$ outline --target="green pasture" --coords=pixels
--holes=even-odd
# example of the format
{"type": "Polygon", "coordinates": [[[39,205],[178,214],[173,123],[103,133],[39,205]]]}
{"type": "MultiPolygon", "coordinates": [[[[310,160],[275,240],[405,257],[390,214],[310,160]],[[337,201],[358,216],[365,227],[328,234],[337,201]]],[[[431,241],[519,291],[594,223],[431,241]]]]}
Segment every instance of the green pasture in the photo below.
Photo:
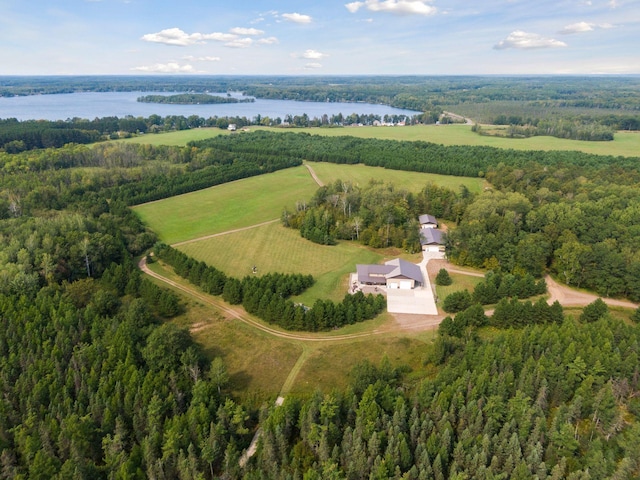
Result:
{"type": "Polygon", "coordinates": [[[318,187],[305,167],[301,166],[221,185],[133,207],[144,223],[157,233],[162,241],[170,244],[252,225],[279,218],[284,207],[291,207],[299,200],[309,200],[318,187]]]}
{"type": "Polygon", "coordinates": [[[297,230],[286,228],[277,222],[249,230],[223,235],[200,241],[179,246],[179,249],[188,255],[215,267],[234,277],[241,278],[247,275],[252,275],[252,266],[256,266],[258,275],[274,272],[312,274],[316,280],[316,284],[295,300],[311,305],[318,298],[341,301],[348,289],[348,274],[355,271],[355,265],[359,263],[379,263],[384,256],[353,242],[342,242],[334,246],[319,245],[302,238],[297,230]]]}
{"type": "Polygon", "coordinates": [[[438,300],[438,305],[440,306],[446,297],[450,294],[458,291],[467,290],[472,293],[478,283],[484,280],[484,278],[480,277],[449,272],[450,276],[453,282],[450,286],[442,286],[436,285],[436,293],[438,300]]]}
{"type": "Polygon", "coordinates": [[[367,361],[379,367],[382,359],[386,356],[393,367],[409,367],[410,371],[406,378],[424,378],[427,374],[424,362],[430,348],[429,342],[435,338],[435,329],[416,338],[406,335],[376,336],[342,342],[318,345],[309,353],[296,378],[291,391],[297,394],[312,394],[320,388],[326,392],[332,389],[345,390],[353,380],[350,376],[350,372],[356,364],[367,361]]]}
{"type": "MultiPolygon", "coordinates": [[[[162,241],[171,244],[261,223],[279,218],[284,207],[294,208],[296,202],[310,199],[318,188],[304,165],[238,181],[132,207],[144,222],[157,233],[162,241]]],[[[309,164],[324,183],[330,183],[339,179],[363,185],[373,179],[391,183],[398,187],[417,192],[430,182],[457,190],[464,184],[470,191],[479,192],[484,184],[482,179],[400,171],[360,165],[344,165],[310,162],[309,164]]]]}
{"type": "Polygon", "coordinates": [[[418,192],[430,183],[449,188],[455,191],[459,191],[461,185],[465,185],[471,192],[478,193],[482,191],[484,180],[479,178],[463,177],[385,169],[381,167],[373,167],[360,164],[356,165],[335,164],[322,162],[307,162],[325,185],[338,180],[348,181],[364,186],[371,180],[383,181],[412,192],[418,192]]]}
{"type": "MultiPolygon", "coordinates": [[[[461,145],[490,146],[498,148],[510,148],[520,150],[558,150],[569,151],[573,150],[602,155],[627,156],[640,156],[640,132],[616,132],[614,142],[596,142],[562,139],[544,136],[540,136],[522,139],[513,139],[478,135],[471,131],[471,125],[456,125],[421,125],[398,127],[374,127],[370,126],[331,128],[280,128],[251,126],[250,130],[266,130],[276,132],[303,132],[317,135],[332,136],[352,136],[360,138],[371,138],[406,141],[424,141],[446,145],[461,145]]],[[[196,129],[157,134],[148,134],[120,141],[159,145],[184,145],[193,140],[200,140],[223,134],[229,134],[229,132],[215,128],[201,128],[196,129]]]]}
{"type": "Polygon", "coordinates": [[[125,139],[117,140],[115,142],[157,145],[178,146],[184,146],[189,142],[202,140],[225,134],[229,134],[230,132],[213,127],[209,128],[200,128],[170,132],[164,132],[155,134],[151,133],[125,139]]]}

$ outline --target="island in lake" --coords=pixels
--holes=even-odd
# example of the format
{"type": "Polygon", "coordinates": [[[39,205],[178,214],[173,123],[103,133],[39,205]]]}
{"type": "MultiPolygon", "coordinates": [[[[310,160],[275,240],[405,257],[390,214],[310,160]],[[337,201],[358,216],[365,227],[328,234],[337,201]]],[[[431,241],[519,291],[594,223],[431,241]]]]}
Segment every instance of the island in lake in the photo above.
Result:
{"type": "Polygon", "coordinates": [[[225,97],[206,94],[188,94],[165,95],[148,95],[136,98],[138,102],[147,103],[176,104],[218,104],[241,103],[250,103],[256,100],[253,98],[240,99],[233,97],[225,97]]]}

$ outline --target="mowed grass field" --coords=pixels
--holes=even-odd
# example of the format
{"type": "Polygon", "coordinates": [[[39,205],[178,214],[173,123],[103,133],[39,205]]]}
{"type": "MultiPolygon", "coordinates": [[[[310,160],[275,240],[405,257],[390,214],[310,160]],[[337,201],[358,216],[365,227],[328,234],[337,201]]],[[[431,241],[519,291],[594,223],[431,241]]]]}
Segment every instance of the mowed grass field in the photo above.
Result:
{"type": "MultiPolygon", "coordinates": [[[[569,151],[573,150],[602,155],[627,156],[640,156],[640,132],[617,132],[613,142],[595,142],[561,139],[553,137],[540,136],[523,139],[513,139],[478,135],[472,131],[469,125],[417,125],[401,127],[368,127],[318,128],[288,128],[250,127],[249,131],[264,130],[276,132],[303,132],[317,135],[332,136],[352,136],[360,138],[373,138],[406,141],[424,141],[446,145],[461,145],[490,146],[498,148],[510,148],[520,150],[558,150],[569,151]]],[[[157,134],[150,134],[117,141],[159,145],[186,145],[189,141],[206,139],[223,134],[230,134],[229,132],[215,128],[201,128],[189,130],[157,134]]]]}
{"type": "MultiPolygon", "coordinates": [[[[318,188],[305,166],[301,166],[209,188],[133,207],[144,223],[157,233],[162,241],[171,244],[253,225],[279,218],[284,208],[294,209],[296,201],[309,201],[318,188]]],[[[480,178],[459,177],[392,170],[361,165],[341,165],[326,163],[308,162],[325,185],[338,179],[364,185],[372,179],[392,183],[397,187],[417,192],[431,182],[457,191],[463,183],[472,192],[480,192],[485,182],[480,178]]]]}
{"type": "Polygon", "coordinates": [[[455,191],[459,191],[461,185],[465,185],[471,192],[477,193],[481,192],[485,183],[483,179],[478,178],[411,172],[396,170],[385,169],[381,167],[371,167],[360,164],[354,165],[335,164],[322,162],[307,162],[322,181],[326,184],[332,183],[339,179],[344,181],[349,180],[353,183],[363,186],[373,179],[390,183],[399,188],[414,192],[419,192],[429,183],[433,183],[443,187],[449,188],[455,191]]]}
{"type": "Polygon", "coordinates": [[[244,227],[279,218],[284,207],[293,207],[296,201],[310,199],[318,187],[305,167],[301,166],[276,172],[249,178],[133,207],[144,223],[157,233],[162,241],[170,244],[244,227]]]}
{"type": "Polygon", "coordinates": [[[301,237],[298,231],[284,227],[278,222],[249,230],[220,236],[179,246],[179,250],[196,259],[201,260],[237,278],[252,274],[252,266],[256,266],[258,275],[274,272],[312,274],[316,280],[316,284],[295,300],[310,305],[319,298],[341,301],[347,292],[348,284],[348,274],[355,271],[356,263],[379,263],[383,256],[356,243],[342,242],[334,246],[325,246],[313,243],[301,237]]]}

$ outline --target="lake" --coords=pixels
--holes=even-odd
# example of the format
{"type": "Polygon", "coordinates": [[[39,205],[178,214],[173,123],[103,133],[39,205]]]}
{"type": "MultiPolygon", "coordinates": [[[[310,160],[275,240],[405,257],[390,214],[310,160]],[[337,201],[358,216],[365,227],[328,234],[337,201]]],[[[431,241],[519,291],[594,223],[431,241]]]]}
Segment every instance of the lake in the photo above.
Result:
{"type": "MultiPolygon", "coordinates": [[[[13,118],[20,120],[64,120],[76,117],[90,120],[103,117],[116,116],[121,118],[130,115],[136,117],[148,117],[154,114],[162,116],[181,115],[186,117],[196,115],[205,118],[214,117],[246,117],[251,120],[258,115],[284,119],[288,114],[293,116],[306,114],[311,118],[341,114],[346,117],[351,114],[398,115],[412,116],[421,113],[382,105],[362,103],[332,103],[258,99],[251,103],[211,104],[203,105],[178,105],[145,103],[137,102],[137,97],[153,94],[170,95],[166,92],[82,92],[80,93],[24,96],[16,97],[0,97],[0,119],[13,118]]],[[[226,92],[213,95],[226,96],[226,92]]],[[[240,94],[233,94],[239,98],[240,94]]]]}

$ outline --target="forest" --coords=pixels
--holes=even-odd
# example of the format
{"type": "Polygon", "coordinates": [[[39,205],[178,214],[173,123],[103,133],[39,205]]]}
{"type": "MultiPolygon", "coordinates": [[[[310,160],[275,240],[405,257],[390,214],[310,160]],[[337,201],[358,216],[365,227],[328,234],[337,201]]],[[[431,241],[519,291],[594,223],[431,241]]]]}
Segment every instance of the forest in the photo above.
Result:
{"type": "Polygon", "coordinates": [[[144,103],[156,103],[179,104],[217,104],[240,103],[250,103],[256,100],[252,98],[237,99],[239,98],[229,96],[223,97],[224,96],[205,94],[176,94],[174,95],[147,95],[138,97],[137,101],[144,103]]]}
{"type": "MultiPolygon", "coordinates": [[[[579,315],[551,306],[514,300],[516,279],[537,277],[549,271],[568,284],[638,298],[638,160],[563,152],[520,152],[342,138],[321,139],[306,135],[273,136],[259,133],[181,147],[110,144],[68,146],[0,154],[0,479],[266,478],[351,479],[637,478],[640,474],[640,326],[608,314],[597,303],[579,315]],[[434,343],[422,346],[422,370],[414,371],[385,359],[378,366],[364,361],[353,365],[350,384],[346,389],[319,392],[307,397],[288,396],[281,407],[232,397],[228,372],[221,358],[207,356],[189,334],[169,320],[187,306],[180,298],[143,277],[134,262],[158,241],[128,207],[137,202],[298,164],[306,159],[374,164],[392,168],[483,175],[492,187],[476,196],[429,185],[413,199],[420,208],[439,208],[453,226],[447,247],[453,261],[494,271],[479,294],[492,295],[491,285],[505,293],[492,324],[473,304],[445,322],[434,343]],[[262,432],[256,454],[241,468],[239,458],[259,426],[262,432]]],[[[221,283],[224,276],[187,260],[189,280],[209,274],[209,288],[222,288],[222,297],[251,291],[255,309],[261,309],[265,290],[278,293],[274,303],[265,299],[266,308],[310,283],[309,278],[274,276],[262,286],[254,278],[221,283]]],[[[317,194],[322,206],[347,189],[334,184],[317,194]]],[[[393,197],[388,185],[372,185],[393,197]]]]}

